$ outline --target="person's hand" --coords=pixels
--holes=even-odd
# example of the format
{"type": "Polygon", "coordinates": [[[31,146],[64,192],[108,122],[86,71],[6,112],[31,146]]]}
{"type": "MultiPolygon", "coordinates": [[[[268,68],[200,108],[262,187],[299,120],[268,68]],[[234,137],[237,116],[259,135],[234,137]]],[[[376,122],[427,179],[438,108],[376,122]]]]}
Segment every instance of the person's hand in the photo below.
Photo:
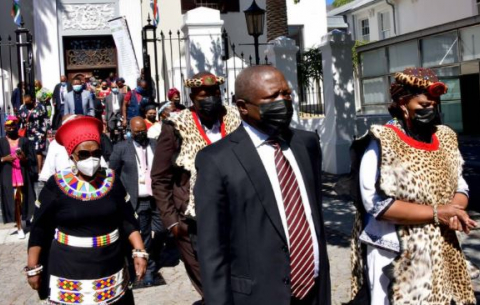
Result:
{"type": "Polygon", "coordinates": [[[29,277],[27,278],[28,282],[32,289],[37,290],[41,289],[40,288],[41,280],[41,275],[35,275],[37,276],[29,277]]]}
{"type": "Polygon", "coordinates": [[[127,121],[126,120],[122,120],[122,125],[125,129],[127,126],[127,121]]]}
{"type": "Polygon", "coordinates": [[[188,235],[188,229],[186,225],[180,222],[179,223],[172,227],[170,230],[174,237],[177,238],[188,235]]]}
{"type": "Polygon", "coordinates": [[[147,260],[144,258],[138,257],[136,257],[132,260],[134,260],[134,266],[137,278],[138,281],[142,280],[144,277],[146,273],[147,264],[147,260]]]}
{"type": "Polygon", "coordinates": [[[18,151],[20,152],[16,154],[18,158],[22,161],[26,160],[26,156],[23,151],[18,151]]]}
{"type": "Polygon", "coordinates": [[[16,157],[12,155],[8,155],[3,157],[2,158],[3,162],[13,162],[16,158],[16,157]]]}
{"type": "Polygon", "coordinates": [[[447,225],[450,229],[458,231],[464,231],[468,234],[473,227],[474,229],[477,225],[477,223],[471,219],[465,210],[461,207],[457,205],[453,204],[449,204],[447,205],[439,206],[437,209],[439,222],[443,225],[447,225]]]}

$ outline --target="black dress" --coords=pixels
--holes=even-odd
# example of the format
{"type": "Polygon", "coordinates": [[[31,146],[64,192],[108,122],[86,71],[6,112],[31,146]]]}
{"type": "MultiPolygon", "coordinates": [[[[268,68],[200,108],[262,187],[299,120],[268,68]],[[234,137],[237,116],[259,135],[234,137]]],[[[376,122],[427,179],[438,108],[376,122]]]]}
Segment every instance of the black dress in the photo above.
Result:
{"type": "MultiPolygon", "coordinates": [[[[32,143],[26,138],[20,138],[18,144],[19,146],[26,156],[26,161],[21,163],[21,170],[24,183],[22,190],[23,195],[22,212],[22,220],[30,220],[33,215],[36,197],[34,187],[34,183],[37,179],[37,162],[32,143]]],[[[2,218],[4,223],[8,223],[15,222],[15,216],[14,189],[12,185],[12,163],[8,162],[0,163],[0,191],[2,218]]],[[[0,140],[0,157],[4,157],[11,154],[9,142],[6,137],[2,137],[0,140]]]]}
{"type": "Polygon", "coordinates": [[[36,209],[28,247],[40,246],[44,256],[48,251],[48,273],[50,277],[50,301],[57,301],[53,304],[70,304],[73,299],[83,301],[79,304],[90,304],[92,291],[85,291],[95,283],[103,281],[102,294],[98,296],[94,290],[96,301],[115,301],[115,304],[122,304],[126,297],[131,297],[131,293],[127,288],[128,277],[124,271],[125,259],[122,244],[132,232],[138,230],[138,225],[131,205],[128,201],[125,189],[120,180],[115,178],[113,171],[105,169],[101,170],[94,181],[87,183],[78,180],[69,169],[58,172],[48,180],[39,197],[40,208],[36,209]],[[119,231],[119,239],[109,244],[90,247],[80,247],[68,244],[63,236],[89,238],[108,235],[115,231],[119,231]],[[122,281],[122,289],[119,289],[119,281],[122,281]],[[60,297],[63,292],[67,294],[60,297]],[[115,290],[112,285],[117,285],[115,290]]]}

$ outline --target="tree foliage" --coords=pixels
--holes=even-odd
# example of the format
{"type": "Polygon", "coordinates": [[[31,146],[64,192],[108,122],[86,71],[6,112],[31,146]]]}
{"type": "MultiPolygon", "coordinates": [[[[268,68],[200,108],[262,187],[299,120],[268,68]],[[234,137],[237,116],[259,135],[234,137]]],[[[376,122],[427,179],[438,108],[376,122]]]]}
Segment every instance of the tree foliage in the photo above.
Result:
{"type": "Polygon", "coordinates": [[[316,81],[320,81],[322,79],[323,75],[322,59],[322,55],[319,48],[311,48],[302,54],[298,64],[298,68],[299,80],[301,84],[307,87],[311,85],[312,80],[316,81]]]}
{"type": "Polygon", "coordinates": [[[344,5],[353,1],[355,0],[334,0],[332,4],[332,6],[336,8],[344,5]]]}

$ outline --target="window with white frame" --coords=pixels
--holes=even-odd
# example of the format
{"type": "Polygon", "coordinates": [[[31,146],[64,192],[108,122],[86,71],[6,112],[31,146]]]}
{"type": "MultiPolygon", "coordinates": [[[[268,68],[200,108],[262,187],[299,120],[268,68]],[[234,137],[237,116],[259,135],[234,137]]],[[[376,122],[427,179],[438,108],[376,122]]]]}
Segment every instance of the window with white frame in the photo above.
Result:
{"type": "Polygon", "coordinates": [[[391,27],[390,16],[390,12],[384,12],[379,14],[380,37],[382,39],[386,39],[390,37],[391,35],[391,27]]]}
{"type": "Polygon", "coordinates": [[[362,40],[367,42],[370,41],[370,32],[369,19],[363,19],[359,21],[360,26],[361,38],[362,40]]]}

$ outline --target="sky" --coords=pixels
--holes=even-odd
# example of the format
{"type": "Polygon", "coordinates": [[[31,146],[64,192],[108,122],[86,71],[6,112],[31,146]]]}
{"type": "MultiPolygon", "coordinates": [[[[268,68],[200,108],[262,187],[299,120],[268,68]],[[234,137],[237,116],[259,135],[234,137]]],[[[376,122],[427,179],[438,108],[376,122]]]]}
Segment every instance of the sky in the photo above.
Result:
{"type": "Polygon", "coordinates": [[[331,4],[333,1],[334,0],[325,0],[327,4],[331,4]]]}

